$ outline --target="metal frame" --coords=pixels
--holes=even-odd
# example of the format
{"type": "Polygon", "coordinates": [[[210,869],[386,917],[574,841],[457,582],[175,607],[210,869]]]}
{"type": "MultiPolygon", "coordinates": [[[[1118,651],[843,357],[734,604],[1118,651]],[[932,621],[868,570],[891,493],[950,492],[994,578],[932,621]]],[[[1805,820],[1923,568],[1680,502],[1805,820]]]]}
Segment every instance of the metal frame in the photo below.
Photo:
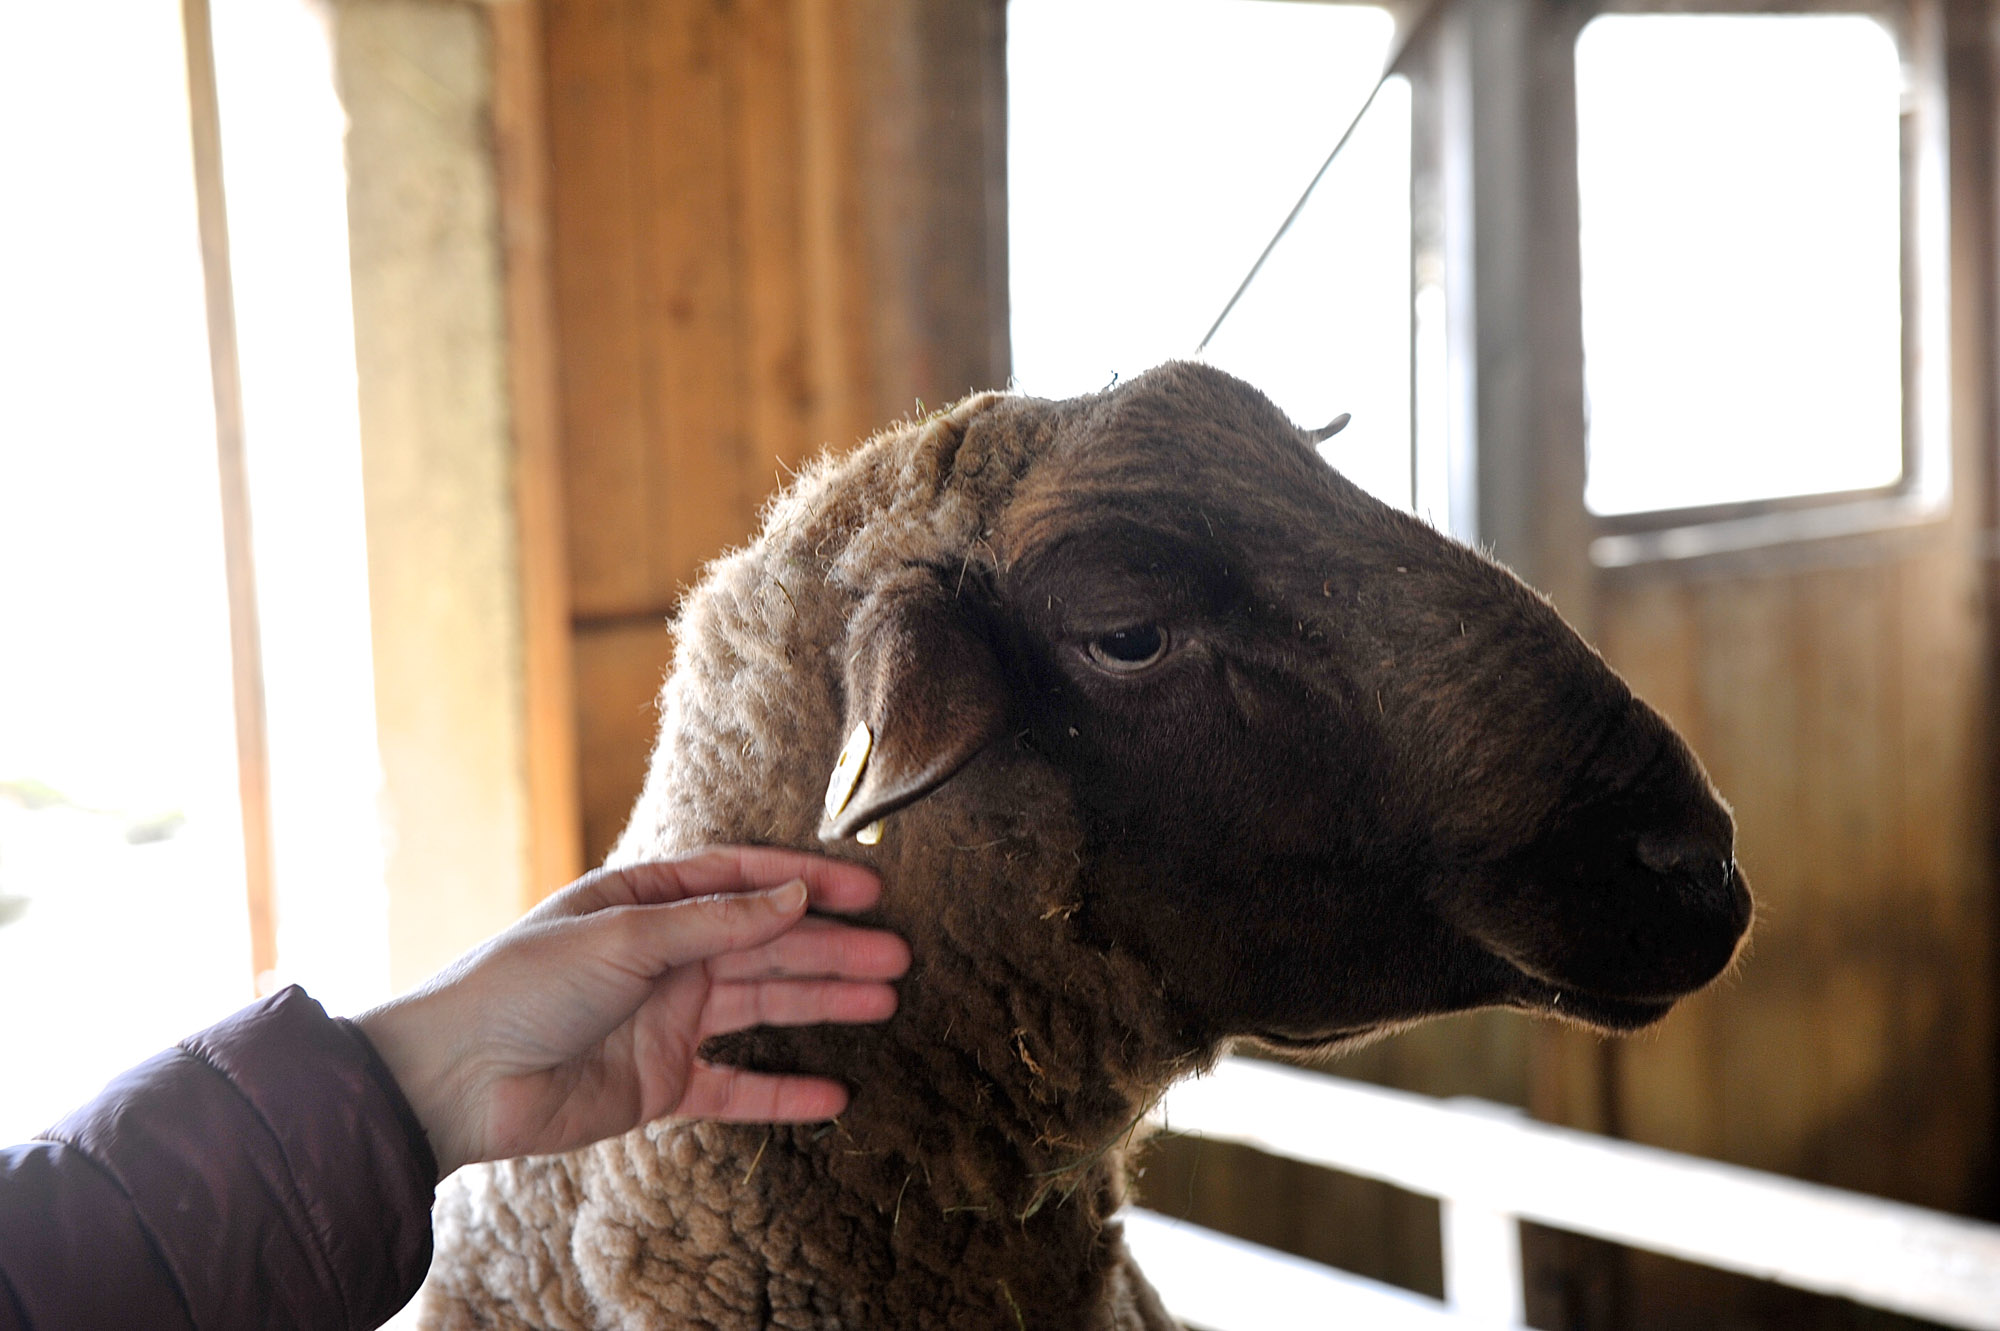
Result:
{"type": "Polygon", "coordinates": [[[1449,6],[1415,41],[1403,66],[1416,85],[1413,299],[1442,307],[1442,332],[1418,317],[1413,370],[1417,508],[1457,538],[1486,547],[1545,591],[1573,618],[1588,618],[1591,570],[1705,558],[1935,524],[1951,500],[1950,350],[1943,12],[1938,0],[1490,0],[1449,6]],[[1602,13],[1866,13],[1884,20],[1904,53],[1911,89],[1903,126],[1903,463],[1901,480],[1889,487],[1614,516],[1589,515],[1582,499],[1585,442],[1576,197],[1574,42],[1584,25],[1602,13]]]}
{"type": "Polygon", "coordinates": [[[1943,15],[1937,0],[1908,0],[1887,4],[1856,0],[1599,0],[1582,20],[1613,13],[1855,13],[1875,16],[1891,30],[1904,57],[1910,91],[1903,113],[1902,306],[1903,433],[1901,478],[1892,486],[1592,518],[1591,562],[1600,569],[1723,555],[1786,544],[1842,538],[1933,523],[1945,516],[1951,497],[1948,252],[1943,15]]]}

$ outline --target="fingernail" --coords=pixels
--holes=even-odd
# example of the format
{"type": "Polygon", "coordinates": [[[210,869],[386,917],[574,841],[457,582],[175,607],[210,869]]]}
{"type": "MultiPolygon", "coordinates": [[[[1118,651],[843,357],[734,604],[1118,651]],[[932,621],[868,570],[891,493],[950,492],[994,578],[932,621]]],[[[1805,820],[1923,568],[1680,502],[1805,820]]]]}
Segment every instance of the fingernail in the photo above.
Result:
{"type": "Polygon", "coordinates": [[[770,894],[771,904],[781,913],[788,913],[802,909],[806,904],[808,892],[805,882],[801,879],[795,879],[772,890],[770,894]]]}

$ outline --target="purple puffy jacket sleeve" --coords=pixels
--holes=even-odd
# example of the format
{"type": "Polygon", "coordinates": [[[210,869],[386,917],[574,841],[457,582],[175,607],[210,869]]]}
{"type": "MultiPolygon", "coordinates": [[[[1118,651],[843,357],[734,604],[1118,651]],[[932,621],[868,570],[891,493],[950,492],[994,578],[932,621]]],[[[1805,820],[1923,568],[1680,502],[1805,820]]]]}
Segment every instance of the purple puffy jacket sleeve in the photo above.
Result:
{"type": "Polygon", "coordinates": [[[228,1331],[253,1328],[373,1328],[415,1294],[431,1257],[430,1207],[438,1170],[424,1133],[387,1069],[362,1034],[294,987],[259,1002],[118,1077],[98,1098],[33,1143],[0,1150],[0,1330],[135,1327],[228,1331]]]}

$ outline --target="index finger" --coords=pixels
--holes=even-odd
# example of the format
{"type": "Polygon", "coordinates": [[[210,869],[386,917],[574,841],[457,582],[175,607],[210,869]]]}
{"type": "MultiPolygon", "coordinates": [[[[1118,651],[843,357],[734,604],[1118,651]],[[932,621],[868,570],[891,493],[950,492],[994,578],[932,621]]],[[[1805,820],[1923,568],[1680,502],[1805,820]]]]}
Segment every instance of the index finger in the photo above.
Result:
{"type": "Polygon", "coordinates": [[[716,846],[669,860],[643,862],[593,871],[549,899],[534,913],[545,917],[587,914],[609,907],[671,902],[691,897],[762,890],[798,879],[806,883],[810,908],[841,913],[865,910],[880,900],[880,880],[866,866],[779,847],[716,846]]]}

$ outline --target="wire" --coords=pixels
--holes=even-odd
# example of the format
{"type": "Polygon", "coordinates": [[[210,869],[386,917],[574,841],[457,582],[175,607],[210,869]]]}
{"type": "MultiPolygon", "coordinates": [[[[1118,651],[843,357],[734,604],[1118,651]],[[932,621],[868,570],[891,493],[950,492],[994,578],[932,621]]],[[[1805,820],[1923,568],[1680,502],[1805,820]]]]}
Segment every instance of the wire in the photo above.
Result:
{"type": "Polygon", "coordinates": [[[1204,352],[1257,276],[1276,247],[1289,231],[1325,175],[1348,143],[1388,80],[1398,72],[1402,62],[1414,43],[1446,5],[1447,0],[1425,0],[1424,6],[1392,46],[1381,73],[1363,103],[1350,120],[1334,146],[1195,349],[1196,356],[1204,352]]]}

